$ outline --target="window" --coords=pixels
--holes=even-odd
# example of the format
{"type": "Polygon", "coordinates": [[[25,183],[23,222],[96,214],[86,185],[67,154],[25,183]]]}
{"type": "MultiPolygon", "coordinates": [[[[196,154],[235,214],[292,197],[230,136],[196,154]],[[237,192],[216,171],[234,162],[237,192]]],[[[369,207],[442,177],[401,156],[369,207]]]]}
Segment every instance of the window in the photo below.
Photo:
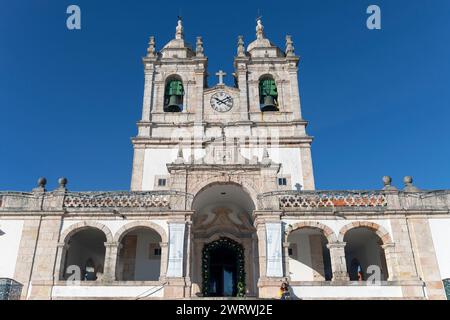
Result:
{"type": "Polygon", "coordinates": [[[163,187],[166,186],[167,180],[165,179],[158,179],[158,185],[159,187],[163,187]]]}
{"type": "Polygon", "coordinates": [[[287,179],[285,178],[278,178],[278,185],[281,186],[286,186],[287,184],[287,179]]]}
{"type": "Polygon", "coordinates": [[[173,78],[166,83],[164,101],[164,112],[181,112],[183,109],[183,102],[184,90],[183,85],[181,79],[177,78],[173,78]]]}
{"type": "Polygon", "coordinates": [[[158,243],[150,243],[149,246],[149,259],[159,259],[161,255],[161,248],[158,243]]]}
{"type": "Polygon", "coordinates": [[[267,76],[260,79],[259,85],[260,107],[262,112],[269,111],[278,111],[278,96],[276,84],[274,78],[267,76]]]}

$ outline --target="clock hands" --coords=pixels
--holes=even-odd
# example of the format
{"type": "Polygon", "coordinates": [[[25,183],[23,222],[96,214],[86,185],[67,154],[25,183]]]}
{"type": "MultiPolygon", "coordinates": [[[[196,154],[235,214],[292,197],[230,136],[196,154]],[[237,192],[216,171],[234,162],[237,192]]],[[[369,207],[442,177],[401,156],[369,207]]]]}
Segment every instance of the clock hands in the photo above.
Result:
{"type": "Polygon", "coordinates": [[[221,104],[226,104],[231,98],[232,97],[228,97],[223,100],[220,99],[216,97],[213,98],[221,104]]]}

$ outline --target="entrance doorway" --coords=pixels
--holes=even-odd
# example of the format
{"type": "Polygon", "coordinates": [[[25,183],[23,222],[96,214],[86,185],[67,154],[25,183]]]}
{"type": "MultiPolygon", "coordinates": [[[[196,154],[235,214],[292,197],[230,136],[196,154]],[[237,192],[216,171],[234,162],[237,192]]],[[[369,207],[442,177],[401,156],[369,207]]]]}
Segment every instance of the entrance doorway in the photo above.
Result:
{"type": "Polygon", "coordinates": [[[237,275],[237,269],[236,264],[237,260],[236,255],[231,249],[223,247],[215,250],[211,253],[210,268],[209,291],[209,296],[236,296],[237,292],[237,287],[236,283],[237,275]]]}
{"type": "Polygon", "coordinates": [[[218,240],[206,245],[203,250],[203,264],[202,268],[203,282],[203,296],[219,297],[244,296],[245,290],[244,252],[242,246],[238,243],[228,238],[222,238],[218,240]]]}

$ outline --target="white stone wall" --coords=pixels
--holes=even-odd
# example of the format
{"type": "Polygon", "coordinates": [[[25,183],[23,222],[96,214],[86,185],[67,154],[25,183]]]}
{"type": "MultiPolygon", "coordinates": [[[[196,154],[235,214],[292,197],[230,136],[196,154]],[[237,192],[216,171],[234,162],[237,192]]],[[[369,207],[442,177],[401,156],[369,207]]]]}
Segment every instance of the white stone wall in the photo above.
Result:
{"type": "Polygon", "coordinates": [[[429,220],[432,236],[437,258],[441,276],[442,279],[450,278],[450,219],[431,219],[429,220]]]}
{"type": "Polygon", "coordinates": [[[150,243],[158,243],[162,240],[160,240],[156,237],[155,233],[150,233],[146,230],[139,230],[132,233],[137,236],[136,255],[135,266],[134,280],[138,281],[153,280],[158,281],[160,274],[160,268],[161,262],[160,257],[157,259],[149,259],[149,247],[150,243]]]}
{"type": "Polygon", "coordinates": [[[19,249],[20,241],[22,236],[23,220],[0,220],[0,278],[14,278],[16,263],[19,249]]]}
{"type": "Polygon", "coordinates": [[[297,247],[297,258],[288,257],[289,261],[289,270],[290,276],[292,281],[313,281],[313,269],[309,266],[311,266],[311,262],[310,243],[308,234],[303,234],[295,233],[290,236],[289,241],[291,243],[295,243],[297,247]]]}
{"type": "MultiPolygon", "coordinates": [[[[142,185],[142,191],[154,190],[155,186],[155,177],[163,175],[169,175],[166,165],[167,163],[171,163],[177,158],[178,148],[168,148],[166,149],[156,148],[154,149],[146,149],[145,152],[142,185]]],[[[270,158],[275,162],[282,164],[279,174],[284,176],[286,175],[290,176],[291,184],[288,189],[295,189],[296,184],[304,185],[302,170],[301,155],[301,148],[270,148],[268,150],[270,158]]],[[[245,157],[249,159],[256,155],[261,162],[264,148],[241,148],[241,154],[245,157]]],[[[183,154],[185,161],[188,161],[192,151],[191,149],[183,148],[183,154]]],[[[205,150],[195,150],[195,158],[197,159],[205,155],[205,150]]]]}

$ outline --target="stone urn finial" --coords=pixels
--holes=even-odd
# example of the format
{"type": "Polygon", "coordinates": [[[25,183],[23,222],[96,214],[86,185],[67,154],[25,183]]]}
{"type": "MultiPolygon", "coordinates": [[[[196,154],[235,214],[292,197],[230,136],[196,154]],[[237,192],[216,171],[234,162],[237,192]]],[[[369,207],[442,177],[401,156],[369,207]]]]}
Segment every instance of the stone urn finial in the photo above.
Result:
{"type": "Polygon", "coordinates": [[[45,187],[47,183],[47,179],[44,177],[40,177],[37,182],[39,188],[45,188],[45,187]]]}
{"type": "Polygon", "coordinates": [[[420,191],[417,187],[413,185],[413,180],[412,176],[405,176],[403,180],[405,187],[404,186],[404,191],[409,192],[416,192],[420,191]]]}
{"type": "Polygon", "coordinates": [[[383,183],[384,185],[383,190],[398,190],[393,186],[392,185],[392,178],[389,176],[383,176],[382,181],[383,179],[383,183]]]}
{"type": "Polygon", "coordinates": [[[64,177],[62,177],[58,179],[58,183],[60,188],[66,188],[67,182],[68,184],[68,179],[64,177]]]}

